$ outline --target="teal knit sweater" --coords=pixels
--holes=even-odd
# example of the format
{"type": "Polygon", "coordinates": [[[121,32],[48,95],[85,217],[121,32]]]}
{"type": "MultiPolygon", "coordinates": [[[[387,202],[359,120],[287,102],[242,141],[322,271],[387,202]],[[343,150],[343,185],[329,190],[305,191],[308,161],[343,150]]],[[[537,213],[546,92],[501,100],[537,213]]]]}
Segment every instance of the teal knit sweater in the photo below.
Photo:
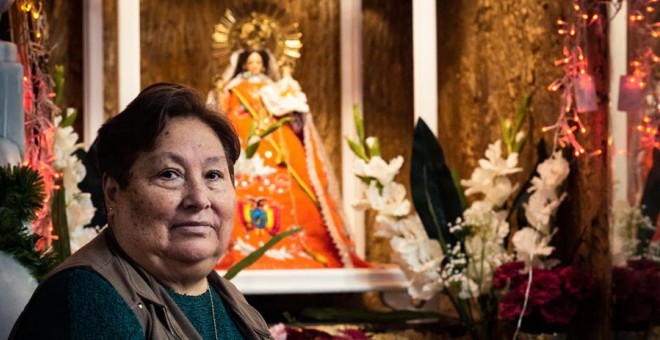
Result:
{"type": "MultiPolygon", "coordinates": [[[[81,268],[75,268],[61,273],[51,278],[36,294],[24,312],[25,323],[18,334],[18,339],[145,339],[144,332],[139,321],[122,298],[104,278],[92,271],[81,268]]],[[[183,295],[169,290],[167,291],[191,323],[204,339],[216,339],[209,296],[208,292],[198,296],[183,295]]],[[[218,339],[243,339],[226,310],[218,293],[212,290],[218,335],[218,339]]]]}

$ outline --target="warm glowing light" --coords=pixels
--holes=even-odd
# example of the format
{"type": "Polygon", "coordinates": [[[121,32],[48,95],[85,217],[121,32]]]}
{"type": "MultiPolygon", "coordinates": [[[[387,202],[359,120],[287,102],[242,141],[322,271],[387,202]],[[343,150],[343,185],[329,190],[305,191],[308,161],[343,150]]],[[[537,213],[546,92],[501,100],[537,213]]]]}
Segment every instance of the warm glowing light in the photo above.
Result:
{"type": "Polygon", "coordinates": [[[638,131],[642,131],[643,130],[643,126],[641,125],[639,125],[636,127],[638,131]]]}
{"type": "Polygon", "coordinates": [[[575,11],[579,11],[580,10],[580,6],[577,4],[575,4],[574,7],[575,11]]]}
{"type": "Polygon", "coordinates": [[[586,128],[583,127],[580,129],[581,133],[584,133],[582,134],[586,133],[586,128]]]}
{"type": "Polygon", "coordinates": [[[566,22],[560,19],[557,20],[557,25],[565,25],[566,23],[566,22]]]}
{"type": "Polygon", "coordinates": [[[558,29],[558,34],[563,35],[567,33],[568,32],[564,29],[558,29]]]}
{"type": "Polygon", "coordinates": [[[585,149],[584,148],[580,148],[579,152],[582,154],[586,153],[585,152],[585,149]]]}
{"type": "Polygon", "coordinates": [[[574,153],[576,157],[580,156],[580,155],[579,151],[577,151],[574,153]]]}
{"type": "Polygon", "coordinates": [[[26,167],[30,164],[26,161],[22,163],[23,167],[26,167]]]}
{"type": "Polygon", "coordinates": [[[650,6],[647,6],[646,9],[647,12],[650,13],[654,12],[654,8],[650,6]]]}
{"type": "Polygon", "coordinates": [[[587,20],[589,17],[589,15],[585,13],[586,14],[582,14],[582,19],[587,20]]]}

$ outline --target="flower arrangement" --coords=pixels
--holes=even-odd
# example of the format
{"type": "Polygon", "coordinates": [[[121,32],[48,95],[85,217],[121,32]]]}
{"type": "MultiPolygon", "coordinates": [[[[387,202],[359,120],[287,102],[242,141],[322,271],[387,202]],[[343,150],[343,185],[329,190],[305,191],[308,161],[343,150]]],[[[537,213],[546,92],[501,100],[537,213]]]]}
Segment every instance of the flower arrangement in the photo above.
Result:
{"type": "Polygon", "coordinates": [[[649,171],[640,204],[632,206],[627,202],[618,202],[613,206],[610,218],[610,223],[612,230],[612,257],[613,261],[612,282],[612,328],[617,331],[645,331],[656,325],[660,324],[660,293],[657,288],[660,284],[660,243],[656,236],[657,232],[656,222],[660,206],[658,200],[660,181],[660,150],[653,150],[653,164],[649,171]]]}
{"type": "Polygon", "coordinates": [[[404,160],[399,156],[388,162],[382,159],[377,138],[365,137],[363,125],[359,112],[354,113],[358,140],[347,139],[352,151],[358,156],[354,166],[354,173],[365,185],[364,197],[353,205],[359,209],[373,209],[376,213],[376,234],[390,239],[392,260],[400,266],[410,281],[408,292],[412,297],[426,300],[437,294],[445,294],[454,306],[461,321],[474,338],[482,338],[492,336],[500,311],[504,319],[527,318],[538,314],[550,323],[566,323],[577,310],[577,302],[589,296],[586,292],[593,284],[593,277],[572,267],[558,267],[556,261],[548,260],[554,249],[550,244],[554,231],[552,219],[565,195],[560,192],[570,166],[559,151],[545,158],[545,146],[541,144],[536,175],[531,177],[518,193],[520,186],[513,177],[523,171],[518,165],[518,154],[526,141],[521,129],[527,104],[525,99],[514,121],[505,120],[502,125],[503,138],[489,145],[484,157],[468,179],[457,184],[444,161],[444,154],[435,137],[421,119],[416,126],[413,145],[411,194],[416,213],[407,199],[405,187],[394,180],[404,160]],[[515,212],[522,209],[524,216],[518,216],[519,229],[511,235],[509,222],[515,212]],[[471,196],[471,204],[464,208],[461,184],[467,197],[471,196]],[[509,253],[509,236],[514,252],[509,253]],[[572,313],[561,312],[570,309],[572,313]]]}
{"type": "Polygon", "coordinates": [[[98,228],[85,228],[91,221],[96,210],[91,200],[91,194],[82,192],[77,185],[83,180],[86,174],[85,167],[75,153],[83,146],[78,143],[78,135],[73,129],[72,124],[76,117],[76,111],[68,108],[66,117],[59,115],[55,117],[54,153],[55,157],[53,165],[61,174],[62,186],[58,189],[64,192],[64,206],[71,253],[75,252],[92,239],[98,234],[98,228]]]}

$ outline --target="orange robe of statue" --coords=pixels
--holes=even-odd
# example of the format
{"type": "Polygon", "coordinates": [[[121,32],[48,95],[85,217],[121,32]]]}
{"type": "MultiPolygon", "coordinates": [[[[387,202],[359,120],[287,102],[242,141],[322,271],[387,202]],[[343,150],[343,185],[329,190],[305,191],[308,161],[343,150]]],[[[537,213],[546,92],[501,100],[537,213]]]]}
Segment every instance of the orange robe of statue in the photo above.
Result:
{"type": "MultiPolygon", "coordinates": [[[[258,149],[250,161],[252,171],[241,173],[241,159],[237,164],[236,188],[237,204],[232,241],[227,254],[218,265],[216,269],[227,269],[255,249],[266,243],[276,234],[300,226],[304,230],[282,240],[248,269],[285,269],[362,267],[366,264],[354,255],[354,247],[348,236],[334,179],[327,176],[331,172],[310,114],[303,112],[302,133],[296,134],[289,122],[260,141],[258,149]]],[[[240,82],[230,89],[222,106],[237,130],[244,151],[246,147],[248,135],[256,119],[256,132],[260,133],[278,120],[291,114],[278,118],[267,111],[260,95],[261,88],[271,82],[264,76],[261,81],[257,78],[240,82]]]]}

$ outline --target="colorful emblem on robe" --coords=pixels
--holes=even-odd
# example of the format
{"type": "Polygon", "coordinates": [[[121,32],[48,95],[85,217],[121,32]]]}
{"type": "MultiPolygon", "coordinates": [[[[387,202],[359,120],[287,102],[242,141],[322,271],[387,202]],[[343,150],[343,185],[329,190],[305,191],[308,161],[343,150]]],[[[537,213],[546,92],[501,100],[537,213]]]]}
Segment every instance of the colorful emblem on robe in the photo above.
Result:
{"type": "Polygon", "coordinates": [[[268,198],[263,197],[259,198],[250,198],[238,202],[238,210],[241,221],[247,232],[267,233],[273,236],[280,230],[280,211],[279,207],[274,206],[268,203],[268,198]]]}

